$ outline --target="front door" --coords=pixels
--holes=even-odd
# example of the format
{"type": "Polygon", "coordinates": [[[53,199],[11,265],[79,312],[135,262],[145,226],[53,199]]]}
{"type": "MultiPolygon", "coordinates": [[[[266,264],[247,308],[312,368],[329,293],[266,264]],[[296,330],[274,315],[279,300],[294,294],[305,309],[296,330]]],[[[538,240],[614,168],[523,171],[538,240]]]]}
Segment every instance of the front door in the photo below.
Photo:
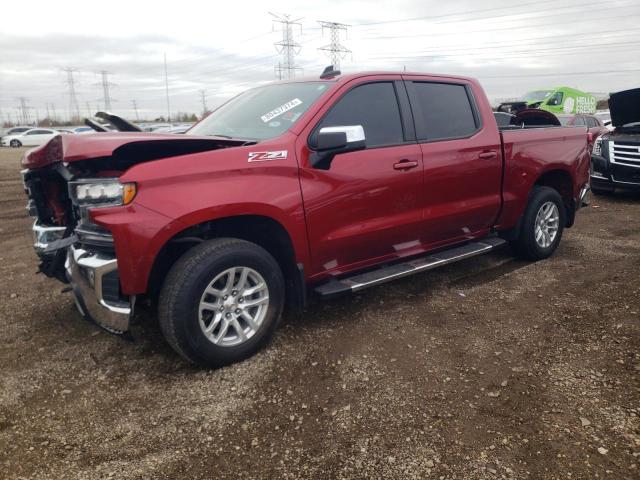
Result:
{"type": "Polygon", "coordinates": [[[314,153],[307,147],[307,132],[298,138],[305,144],[299,146],[301,169],[300,175],[312,262],[311,277],[327,273],[338,274],[388,259],[392,259],[420,250],[419,231],[422,213],[421,203],[422,173],[421,150],[413,138],[413,125],[408,122],[406,92],[399,76],[388,76],[382,81],[345,85],[339,98],[320,120],[310,127],[311,136],[322,127],[360,125],[364,129],[366,146],[364,150],[336,155],[327,171],[314,168],[309,164],[309,156],[314,153]]]}

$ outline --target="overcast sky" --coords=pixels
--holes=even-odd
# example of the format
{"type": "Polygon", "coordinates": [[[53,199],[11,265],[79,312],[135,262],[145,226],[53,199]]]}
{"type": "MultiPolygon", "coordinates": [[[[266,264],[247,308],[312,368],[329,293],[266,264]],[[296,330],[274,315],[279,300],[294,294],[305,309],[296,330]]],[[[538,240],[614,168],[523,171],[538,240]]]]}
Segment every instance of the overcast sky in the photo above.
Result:
{"type": "Polygon", "coordinates": [[[207,107],[215,107],[225,99],[253,85],[274,80],[279,56],[274,45],[283,35],[269,12],[289,14],[301,24],[293,33],[301,48],[296,60],[304,75],[318,75],[329,60],[319,48],[329,43],[328,32],[319,28],[318,19],[352,25],[340,41],[353,52],[342,59],[342,72],[378,69],[460,74],[478,77],[492,100],[519,96],[529,90],[561,84],[600,94],[640,86],[640,1],[636,0],[440,1],[423,0],[365,1],[326,0],[318,1],[156,1],[111,0],[107,2],[34,0],[24,3],[15,0],[2,5],[0,39],[0,107],[4,119],[16,119],[19,97],[26,97],[32,117],[45,115],[46,105],[54,105],[58,117],[69,116],[69,97],[64,68],[75,68],[76,93],[82,114],[105,107],[99,71],[110,71],[112,111],[135,120],[132,101],[136,100],[140,116],[149,119],[166,113],[163,55],[167,56],[171,112],[202,112],[201,90],[205,90],[207,107]]]}

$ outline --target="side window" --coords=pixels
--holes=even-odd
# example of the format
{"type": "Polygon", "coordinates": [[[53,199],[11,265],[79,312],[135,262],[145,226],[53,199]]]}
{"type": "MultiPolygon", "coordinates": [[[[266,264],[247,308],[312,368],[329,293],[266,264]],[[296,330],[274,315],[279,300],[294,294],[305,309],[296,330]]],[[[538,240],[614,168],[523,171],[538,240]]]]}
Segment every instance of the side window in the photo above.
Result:
{"type": "Polygon", "coordinates": [[[575,118],[574,125],[575,126],[584,126],[586,125],[584,117],[578,116],[575,118]]]}
{"type": "Polygon", "coordinates": [[[413,90],[412,101],[415,105],[413,111],[416,121],[417,134],[418,140],[436,140],[471,136],[479,128],[469,95],[465,86],[457,84],[422,82],[412,82],[413,90]]]}
{"type": "Polygon", "coordinates": [[[586,120],[588,128],[591,128],[599,126],[599,125],[596,119],[592,117],[586,117],[586,120]]]}
{"type": "Polygon", "coordinates": [[[549,98],[546,103],[550,106],[557,106],[562,105],[563,97],[563,92],[559,91],[558,91],[550,97],[549,98]]]}
{"type": "Polygon", "coordinates": [[[400,144],[404,142],[404,138],[400,113],[394,86],[392,82],[380,82],[366,84],[356,87],[345,94],[331,109],[316,128],[315,132],[324,127],[361,125],[364,130],[367,148],[400,144]]]}

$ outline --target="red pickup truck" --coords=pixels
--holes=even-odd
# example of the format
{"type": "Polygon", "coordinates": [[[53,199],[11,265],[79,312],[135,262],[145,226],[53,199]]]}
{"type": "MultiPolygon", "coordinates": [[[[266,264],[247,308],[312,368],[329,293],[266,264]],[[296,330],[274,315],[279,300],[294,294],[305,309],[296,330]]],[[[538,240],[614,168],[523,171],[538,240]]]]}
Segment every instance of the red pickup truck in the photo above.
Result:
{"type": "Polygon", "coordinates": [[[70,284],[80,313],[115,334],[127,331],[137,300],[156,301],[161,329],[170,345],[187,360],[209,366],[227,364],[252,354],[269,340],[285,307],[302,311],[311,292],[324,297],[357,290],[482,253],[509,242],[517,254],[534,261],[552,255],[566,227],[570,228],[588,190],[589,160],[585,127],[509,125],[499,130],[485,93],[476,80],[454,76],[401,73],[366,73],[346,75],[327,70],[321,77],[276,83],[249,90],[226,103],[182,136],[132,132],[62,135],[24,155],[23,174],[41,271],[70,284]]]}

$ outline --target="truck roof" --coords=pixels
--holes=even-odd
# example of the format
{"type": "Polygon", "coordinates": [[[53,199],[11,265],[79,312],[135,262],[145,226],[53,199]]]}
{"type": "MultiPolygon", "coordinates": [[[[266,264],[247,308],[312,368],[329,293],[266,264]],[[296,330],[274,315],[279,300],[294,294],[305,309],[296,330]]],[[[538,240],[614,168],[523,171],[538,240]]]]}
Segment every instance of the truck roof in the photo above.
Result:
{"type": "Polygon", "coordinates": [[[273,83],[289,83],[314,82],[320,81],[331,82],[345,83],[355,79],[368,76],[389,75],[419,76],[432,77],[437,77],[445,79],[453,79],[467,81],[475,81],[475,78],[456,75],[444,74],[440,74],[424,72],[394,71],[382,71],[365,71],[338,75],[326,78],[320,78],[320,76],[309,76],[279,81],[273,83]]]}

